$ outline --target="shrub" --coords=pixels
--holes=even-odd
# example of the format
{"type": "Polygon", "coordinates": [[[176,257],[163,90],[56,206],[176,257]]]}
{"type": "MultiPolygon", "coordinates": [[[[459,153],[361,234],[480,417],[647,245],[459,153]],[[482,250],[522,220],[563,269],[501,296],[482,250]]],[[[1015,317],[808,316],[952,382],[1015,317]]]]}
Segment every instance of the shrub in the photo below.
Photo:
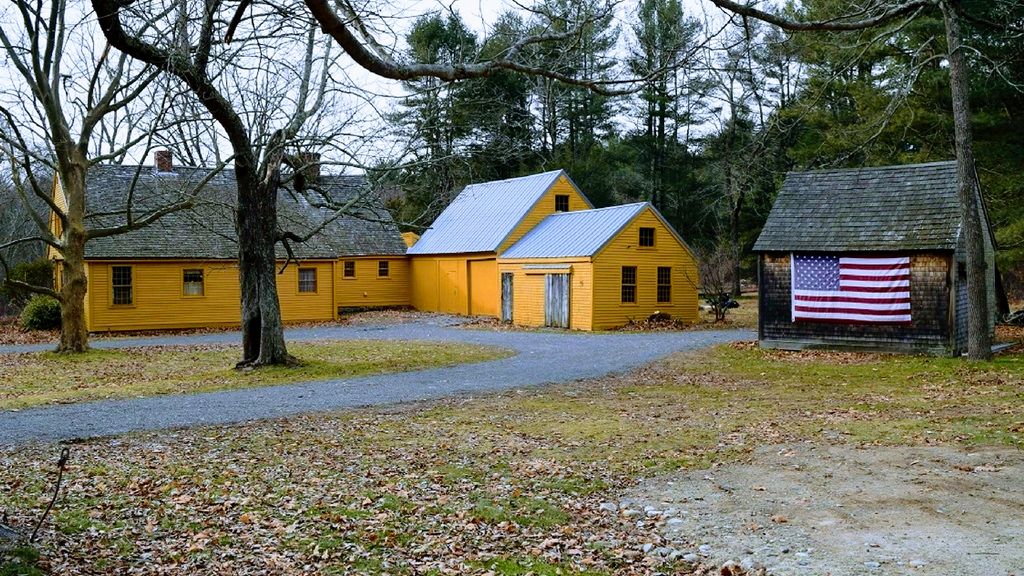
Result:
{"type": "Polygon", "coordinates": [[[53,297],[42,295],[36,295],[31,298],[25,307],[20,317],[21,326],[25,329],[30,330],[49,330],[59,328],[61,323],[61,312],[60,303],[53,297]]]}

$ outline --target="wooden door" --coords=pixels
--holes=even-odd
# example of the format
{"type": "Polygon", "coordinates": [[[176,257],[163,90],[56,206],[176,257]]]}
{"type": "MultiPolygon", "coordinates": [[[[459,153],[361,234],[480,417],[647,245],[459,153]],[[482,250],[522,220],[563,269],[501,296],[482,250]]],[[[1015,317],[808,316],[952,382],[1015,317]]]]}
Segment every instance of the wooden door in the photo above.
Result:
{"type": "Polygon", "coordinates": [[[441,312],[456,314],[466,314],[468,304],[465,291],[460,289],[460,265],[465,266],[464,262],[443,260],[439,262],[439,308],[441,312]]]}
{"type": "Polygon", "coordinates": [[[568,328],[570,324],[570,287],[569,274],[547,274],[545,289],[545,326],[556,327],[568,328]]]}
{"type": "Polygon", "coordinates": [[[501,274],[501,321],[511,323],[513,320],[513,282],[514,274],[506,272],[501,274]]]}

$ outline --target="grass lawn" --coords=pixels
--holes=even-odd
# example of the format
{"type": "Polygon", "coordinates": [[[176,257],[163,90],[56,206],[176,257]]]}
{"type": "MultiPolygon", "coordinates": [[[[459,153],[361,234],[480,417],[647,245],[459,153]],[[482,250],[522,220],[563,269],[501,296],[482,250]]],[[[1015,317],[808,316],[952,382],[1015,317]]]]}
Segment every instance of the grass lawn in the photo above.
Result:
{"type": "Polygon", "coordinates": [[[197,346],[155,347],[106,350],[95,349],[80,355],[47,353],[0,354],[0,409],[14,409],[49,403],[64,403],[110,398],[146,396],[160,394],[202,392],[398,372],[491,360],[509,356],[511,352],[498,348],[466,344],[407,341],[351,341],[296,342],[289,345],[289,351],[304,363],[298,368],[270,368],[253,371],[237,371],[233,369],[239,353],[237,346],[197,346]]]}
{"type": "MultiPolygon", "coordinates": [[[[757,445],[799,441],[859,445],[885,444],[1024,445],[1024,355],[1008,355],[984,365],[959,360],[872,355],[762,351],[751,345],[732,345],[675,357],[630,374],[550,388],[383,410],[363,410],[233,426],[133,435],[112,441],[95,440],[73,446],[65,494],[44,531],[42,564],[56,573],[166,572],[229,573],[588,575],[688,574],[691,567],[648,558],[639,551],[643,543],[659,544],[660,533],[648,523],[601,512],[598,505],[641,478],[680,469],[696,469],[747,458],[757,445]]],[[[13,524],[28,526],[45,504],[43,495],[59,446],[32,446],[0,454],[0,467],[18,473],[0,475],[0,508],[11,511],[13,524]]]]}

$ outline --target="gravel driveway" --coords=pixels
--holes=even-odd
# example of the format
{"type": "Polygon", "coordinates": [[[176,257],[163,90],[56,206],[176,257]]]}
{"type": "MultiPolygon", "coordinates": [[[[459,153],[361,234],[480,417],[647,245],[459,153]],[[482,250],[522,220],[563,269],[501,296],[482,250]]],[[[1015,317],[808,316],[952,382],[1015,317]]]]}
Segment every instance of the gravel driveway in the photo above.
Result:
{"type": "MultiPolygon", "coordinates": [[[[517,351],[514,356],[496,361],[403,373],[196,394],[101,401],[0,412],[0,444],[7,444],[113,435],[132,431],[231,423],[321,411],[433,399],[455,395],[481,393],[583,379],[626,371],[678,351],[691,350],[726,342],[754,338],[756,334],[747,330],[633,333],[528,332],[477,330],[454,327],[460,320],[443,316],[411,323],[356,327],[334,326],[287,330],[288,340],[354,339],[452,341],[499,346],[517,351]]],[[[96,348],[232,343],[240,342],[239,333],[223,333],[116,339],[97,339],[91,344],[96,348]]],[[[50,349],[50,345],[0,346],[0,354],[50,349]]]]}

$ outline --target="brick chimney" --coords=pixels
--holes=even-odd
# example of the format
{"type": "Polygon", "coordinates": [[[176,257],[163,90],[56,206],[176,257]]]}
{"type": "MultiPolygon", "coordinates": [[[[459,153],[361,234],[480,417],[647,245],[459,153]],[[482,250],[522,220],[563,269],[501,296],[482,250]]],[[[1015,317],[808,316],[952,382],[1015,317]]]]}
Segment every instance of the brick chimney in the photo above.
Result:
{"type": "Polygon", "coordinates": [[[161,173],[168,173],[173,172],[173,155],[171,151],[167,149],[154,151],[154,167],[156,172],[161,173]]]}
{"type": "Polygon", "coordinates": [[[307,183],[314,184],[319,179],[320,173],[320,162],[321,154],[313,152],[300,152],[298,155],[299,166],[307,183]]]}

